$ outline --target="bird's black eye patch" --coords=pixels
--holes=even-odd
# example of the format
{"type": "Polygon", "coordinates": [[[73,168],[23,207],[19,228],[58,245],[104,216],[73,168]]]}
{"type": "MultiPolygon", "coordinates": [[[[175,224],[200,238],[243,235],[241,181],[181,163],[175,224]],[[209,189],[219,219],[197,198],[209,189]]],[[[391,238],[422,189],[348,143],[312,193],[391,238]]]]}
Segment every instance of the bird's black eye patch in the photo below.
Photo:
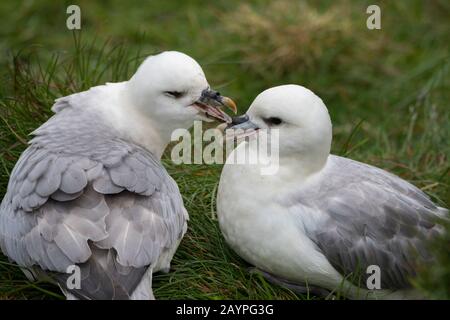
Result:
{"type": "Polygon", "coordinates": [[[168,95],[175,97],[173,98],[178,98],[182,97],[185,93],[184,92],[174,91],[166,91],[165,93],[168,95]]]}
{"type": "Polygon", "coordinates": [[[283,122],[282,121],[280,118],[276,117],[268,117],[270,118],[265,118],[264,120],[269,126],[274,125],[279,125],[283,122]]]}

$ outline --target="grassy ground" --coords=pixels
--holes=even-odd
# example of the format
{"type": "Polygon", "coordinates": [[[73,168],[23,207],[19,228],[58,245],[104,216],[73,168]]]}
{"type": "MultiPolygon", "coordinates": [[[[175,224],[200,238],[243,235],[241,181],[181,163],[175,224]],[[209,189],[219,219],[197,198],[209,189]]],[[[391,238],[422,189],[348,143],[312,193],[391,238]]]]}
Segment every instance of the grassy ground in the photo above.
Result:
{"type": "MultiPolygon", "coordinates": [[[[183,51],[197,59],[203,67],[212,86],[233,97],[243,113],[258,93],[269,87],[285,83],[303,84],[321,96],[329,108],[334,125],[333,152],[381,167],[397,174],[421,188],[442,206],[450,206],[450,135],[449,24],[450,4],[446,1],[378,1],[382,11],[382,30],[367,30],[365,8],[374,1],[251,1],[245,4],[235,1],[202,2],[198,1],[153,1],[143,4],[139,1],[78,1],[82,11],[82,31],[75,34],[65,28],[67,2],[59,4],[47,1],[0,2],[0,178],[0,195],[5,192],[9,175],[17,158],[26,146],[27,134],[48,119],[53,99],[103,83],[128,79],[144,56],[167,49],[183,51]]],[[[179,185],[191,217],[189,230],[174,259],[172,273],[155,276],[155,296],[161,299],[187,298],[200,299],[304,299],[287,290],[269,284],[259,277],[246,272],[247,265],[232,252],[223,241],[215,219],[215,193],[221,166],[172,165],[166,156],[165,165],[179,185]]],[[[61,298],[57,289],[48,284],[29,284],[17,268],[2,257],[0,261],[0,299],[33,298],[61,298]]],[[[434,298],[450,298],[450,264],[448,260],[448,237],[435,245],[440,252],[440,260],[433,269],[427,271],[416,284],[434,298]]]]}

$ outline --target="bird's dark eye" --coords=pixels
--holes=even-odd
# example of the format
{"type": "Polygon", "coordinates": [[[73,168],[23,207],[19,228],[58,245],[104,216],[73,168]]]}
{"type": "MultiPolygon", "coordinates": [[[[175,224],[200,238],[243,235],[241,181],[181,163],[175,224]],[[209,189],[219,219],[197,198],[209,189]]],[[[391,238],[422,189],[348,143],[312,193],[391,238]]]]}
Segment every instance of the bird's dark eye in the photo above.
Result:
{"type": "Polygon", "coordinates": [[[165,93],[168,95],[173,96],[175,98],[179,98],[183,96],[184,94],[184,92],[174,91],[166,91],[165,93]]]}
{"type": "Polygon", "coordinates": [[[265,118],[264,120],[269,126],[272,125],[279,125],[283,122],[282,121],[280,118],[274,117],[268,117],[270,118],[265,118]]]}

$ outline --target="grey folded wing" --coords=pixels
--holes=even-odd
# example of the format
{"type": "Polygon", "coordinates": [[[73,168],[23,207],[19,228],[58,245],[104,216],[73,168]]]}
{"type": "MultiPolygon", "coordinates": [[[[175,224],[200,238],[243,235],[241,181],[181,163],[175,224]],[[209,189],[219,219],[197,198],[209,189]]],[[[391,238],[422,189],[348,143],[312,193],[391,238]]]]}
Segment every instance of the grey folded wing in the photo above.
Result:
{"type": "MultiPolygon", "coordinates": [[[[84,152],[77,152],[75,145],[68,145],[65,152],[49,149],[37,143],[32,145],[23,153],[11,175],[7,193],[0,207],[0,248],[10,259],[25,267],[38,266],[43,270],[65,273],[68,267],[75,264],[85,265],[95,263],[90,268],[101,272],[90,272],[98,276],[104,273],[116,286],[122,286],[122,291],[129,295],[137,284],[135,278],[130,288],[126,281],[116,281],[125,278],[119,275],[128,274],[128,279],[140,277],[133,276],[133,272],[141,276],[147,267],[156,265],[161,254],[175,247],[186,230],[187,215],[177,185],[154,156],[142,148],[124,141],[112,139],[101,143],[100,148],[87,148],[80,144],[84,152]],[[97,251],[99,257],[93,257],[97,251]]],[[[95,280],[91,277],[85,287],[95,288],[95,280]]],[[[95,291],[80,294],[93,298],[97,297],[95,291]]],[[[108,294],[116,297],[118,291],[108,294]]],[[[100,296],[109,296],[103,292],[100,296]]]]}
{"type": "Polygon", "coordinates": [[[416,275],[417,266],[430,263],[433,259],[428,247],[428,242],[442,232],[442,228],[437,222],[448,214],[448,210],[438,207],[420,190],[398,177],[380,169],[348,159],[331,156],[329,165],[322,179],[321,187],[309,189],[307,193],[298,193],[297,198],[300,204],[297,208],[299,214],[317,214],[316,223],[305,226],[308,235],[336,269],[354,283],[365,287],[367,278],[372,272],[366,273],[368,265],[377,265],[381,272],[381,287],[385,289],[406,288],[410,286],[410,278],[416,275]]]}

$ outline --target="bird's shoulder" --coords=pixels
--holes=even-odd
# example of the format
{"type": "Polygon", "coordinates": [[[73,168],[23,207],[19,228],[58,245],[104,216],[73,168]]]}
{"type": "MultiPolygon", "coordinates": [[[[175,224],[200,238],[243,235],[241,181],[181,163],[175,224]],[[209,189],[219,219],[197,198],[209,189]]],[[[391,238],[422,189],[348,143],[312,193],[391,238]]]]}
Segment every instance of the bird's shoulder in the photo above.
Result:
{"type": "Polygon", "coordinates": [[[321,198],[325,196],[329,198],[336,196],[358,198],[372,202],[383,201],[387,198],[404,197],[417,202],[422,206],[432,209],[436,208],[435,205],[425,193],[415,186],[407,181],[389,172],[377,167],[361,162],[340,156],[330,155],[324,169],[312,179],[312,183],[308,186],[311,196],[321,198]]]}
{"type": "Polygon", "coordinates": [[[149,196],[156,190],[174,191],[174,183],[158,159],[151,153],[138,145],[119,139],[103,139],[102,143],[90,145],[88,141],[75,145],[67,145],[64,149],[52,148],[51,143],[46,145],[32,143],[22,154],[11,174],[7,192],[14,210],[19,209],[29,212],[38,208],[50,198],[57,201],[68,201],[77,198],[90,183],[94,190],[103,194],[116,194],[125,190],[137,194],[149,196]]]}

